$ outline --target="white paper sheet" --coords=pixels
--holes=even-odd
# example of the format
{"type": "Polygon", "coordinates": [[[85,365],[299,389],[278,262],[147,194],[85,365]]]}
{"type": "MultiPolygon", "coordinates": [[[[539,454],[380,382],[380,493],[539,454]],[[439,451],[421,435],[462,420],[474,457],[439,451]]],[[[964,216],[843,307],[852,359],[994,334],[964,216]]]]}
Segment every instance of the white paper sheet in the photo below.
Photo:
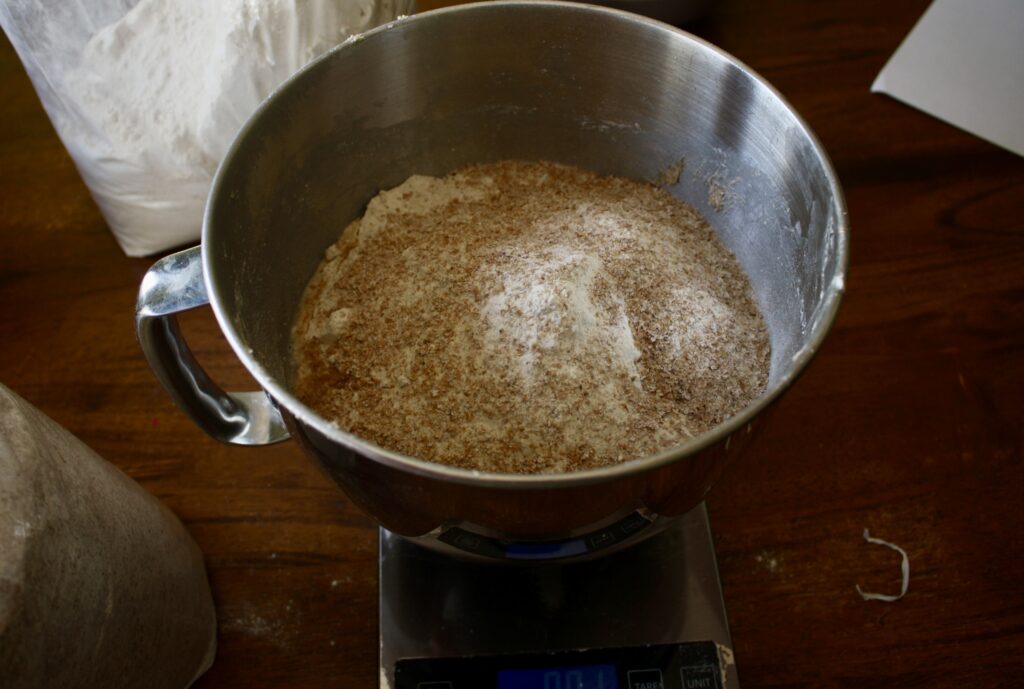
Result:
{"type": "Polygon", "coordinates": [[[1024,0],[935,0],[881,71],[871,88],[872,92],[882,92],[1020,155],[1024,155],[1024,0]]]}

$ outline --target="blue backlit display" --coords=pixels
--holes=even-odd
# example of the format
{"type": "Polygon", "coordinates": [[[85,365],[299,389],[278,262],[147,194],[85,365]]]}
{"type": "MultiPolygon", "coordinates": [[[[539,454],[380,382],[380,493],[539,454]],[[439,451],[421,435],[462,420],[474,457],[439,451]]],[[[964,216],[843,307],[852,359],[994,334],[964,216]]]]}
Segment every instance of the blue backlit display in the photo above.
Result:
{"type": "Polygon", "coordinates": [[[504,670],[498,671],[498,689],[618,689],[616,667],[610,664],[564,667],[558,667],[504,670]]]}

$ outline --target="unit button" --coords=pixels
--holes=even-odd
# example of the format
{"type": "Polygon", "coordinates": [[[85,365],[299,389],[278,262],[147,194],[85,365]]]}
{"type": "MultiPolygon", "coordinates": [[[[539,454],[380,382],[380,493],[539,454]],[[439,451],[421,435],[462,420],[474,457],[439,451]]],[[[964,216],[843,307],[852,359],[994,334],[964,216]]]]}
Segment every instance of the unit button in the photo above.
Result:
{"type": "Polygon", "coordinates": [[[683,689],[720,689],[718,668],[713,665],[700,665],[698,666],[683,666],[680,671],[683,689]]]}
{"type": "Polygon", "coordinates": [[[628,689],[664,689],[664,685],[661,670],[657,668],[651,669],[633,670],[627,671],[628,685],[628,689]]]}
{"type": "Polygon", "coordinates": [[[588,536],[587,539],[588,544],[592,550],[600,549],[612,544],[615,540],[615,535],[610,531],[605,530],[595,533],[588,536]]]}

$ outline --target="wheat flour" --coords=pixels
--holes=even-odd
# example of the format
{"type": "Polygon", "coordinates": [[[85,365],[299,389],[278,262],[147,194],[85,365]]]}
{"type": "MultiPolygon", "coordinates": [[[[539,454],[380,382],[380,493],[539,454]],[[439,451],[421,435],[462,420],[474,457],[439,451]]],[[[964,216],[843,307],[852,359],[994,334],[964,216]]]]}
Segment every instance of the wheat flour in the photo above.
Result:
{"type": "Polygon", "coordinates": [[[56,126],[119,242],[130,255],[146,254],[197,239],[212,175],[240,128],[271,91],[308,62],[349,37],[396,17],[400,11],[410,11],[410,0],[141,0],[117,21],[97,31],[84,46],[79,59],[63,78],[65,108],[54,109],[56,126]]]}

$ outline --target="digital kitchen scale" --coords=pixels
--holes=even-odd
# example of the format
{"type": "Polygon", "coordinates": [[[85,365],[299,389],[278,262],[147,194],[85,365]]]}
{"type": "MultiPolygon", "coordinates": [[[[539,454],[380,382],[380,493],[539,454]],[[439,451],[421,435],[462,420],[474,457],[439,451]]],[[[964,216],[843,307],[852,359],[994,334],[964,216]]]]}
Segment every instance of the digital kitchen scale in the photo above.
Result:
{"type": "Polygon", "coordinates": [[[381,529],[380,541],[380,688],[397,689],[735,689],[739,686],[706,509],[703,503],[658,534],[634,546],[592,561],[563,564],[504,565],[467,562],[428,550],[381,529]]]}

